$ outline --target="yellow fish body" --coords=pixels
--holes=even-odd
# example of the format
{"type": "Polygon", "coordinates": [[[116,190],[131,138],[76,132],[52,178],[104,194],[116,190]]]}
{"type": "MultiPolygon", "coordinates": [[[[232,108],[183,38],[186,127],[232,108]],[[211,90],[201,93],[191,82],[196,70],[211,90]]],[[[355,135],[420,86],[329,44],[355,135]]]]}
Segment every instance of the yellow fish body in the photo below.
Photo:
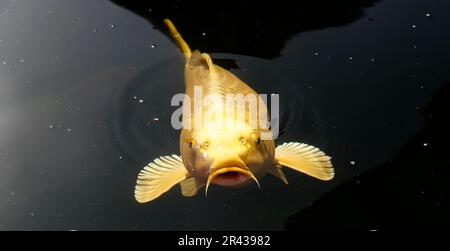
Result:
{"type": "Polygon", "coordinates": [[[331,180],[334,176],[334,170],[329,157],[317,148],[306,144],[292,142],[283,144],[275,148],[275,144],[267,124],[257,122],[264,121],[267,116],[267,107],[254,90],[230,72],[214,64],[208,54],[196,50],[192,52],[170,20],[164,19],[171,35],[184,54],[186,60],[185,69],[186,94],[183,106],[183,126],[180,136],[180,150],[181,156],[175,155],[159,157],[149,164],[139,173],[135,190],[135,197],[138,202],[143,203],[154,200],[177,184],[180,184],[183,196],[194,196],[200,188],[206,186],[206,194],[210,184],[234,187],[242,186],[253,181],[259,186],[258,179],[268,173],[275,175],[287,184],[285,176],[282,171],[283,166],[299,171],[322,180],[331,180]],[[255,97],[256,105],[252,107],[251,103],[237,102],[237,107],[228,106],[229,97],[247,97],[255,97]],[[206,98],[200,102],[196,99],[199,93],[206,98]]]}

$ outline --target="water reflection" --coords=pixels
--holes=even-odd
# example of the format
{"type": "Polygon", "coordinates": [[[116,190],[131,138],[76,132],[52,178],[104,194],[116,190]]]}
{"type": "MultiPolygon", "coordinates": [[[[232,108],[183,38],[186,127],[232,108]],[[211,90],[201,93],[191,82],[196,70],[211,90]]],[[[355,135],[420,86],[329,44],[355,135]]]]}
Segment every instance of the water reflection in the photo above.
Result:
{"type": "Polygon", "coordinates": [[[296,1],[295,5],[284,3],[271,4],[267,3],[257,3],[253,1],[244,1],[228,2],[219,6],[206,4],[200,1],[186,2],[175,0],[153,3],[137,1],[113,0],[111,1],[124,7],[149,20],[155,28],[166,34],[166,29],[162,21],[165,18],[170,18],[184,30],[183,35],[188,42],[196,48],[206,49],[210,52],[222,52],[266,58],[274,58],[279,56],[287,40],[304,31],[344,25],[363,17],[366,8],[373,6],[379,0],[362,0],[358,1],[350,0],[337,2],[333,1],[296,1]]]}

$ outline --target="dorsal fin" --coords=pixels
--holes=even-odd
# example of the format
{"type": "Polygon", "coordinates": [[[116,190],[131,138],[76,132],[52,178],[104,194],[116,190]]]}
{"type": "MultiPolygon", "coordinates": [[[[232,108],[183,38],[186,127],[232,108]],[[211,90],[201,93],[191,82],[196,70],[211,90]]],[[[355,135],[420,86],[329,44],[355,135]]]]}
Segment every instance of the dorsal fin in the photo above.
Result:
{"type": "Polygon", "coordinates": [[[208,53],[201,53],[200,51],[196,50],[195,50],[189,59],[188,64],[191,66],[205,66],[211,73],[215,73],[215,68],[211,58],[208,53]]]}

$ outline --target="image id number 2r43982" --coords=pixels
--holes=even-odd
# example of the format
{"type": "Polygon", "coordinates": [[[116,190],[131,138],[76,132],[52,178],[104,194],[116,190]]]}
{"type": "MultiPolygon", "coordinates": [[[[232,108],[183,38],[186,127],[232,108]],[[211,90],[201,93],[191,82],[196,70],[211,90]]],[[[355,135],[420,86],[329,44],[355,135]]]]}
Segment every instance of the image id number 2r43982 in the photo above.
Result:
{"type": "Polygon", "coordinates": [[[223,236],[222,239],[222,246],[270,246],[270,236],[235,236],[231,235],[229,236],[223,236]]]}

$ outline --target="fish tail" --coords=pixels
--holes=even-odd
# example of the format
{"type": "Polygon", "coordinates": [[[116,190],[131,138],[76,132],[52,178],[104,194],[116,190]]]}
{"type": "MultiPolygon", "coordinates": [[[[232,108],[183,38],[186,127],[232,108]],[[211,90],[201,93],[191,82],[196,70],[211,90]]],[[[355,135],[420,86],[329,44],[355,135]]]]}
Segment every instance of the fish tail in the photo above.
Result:
{"type": "Polygon", "coordinates": [[[182,37],[180,33],[179,33],[174,25],[168,18],[164,19],[164,22],[168,28],[171,36],[175,41],[183,53],[186,60],[186,61],[190,58],[191,54],[191,49],[182,37]]]}

